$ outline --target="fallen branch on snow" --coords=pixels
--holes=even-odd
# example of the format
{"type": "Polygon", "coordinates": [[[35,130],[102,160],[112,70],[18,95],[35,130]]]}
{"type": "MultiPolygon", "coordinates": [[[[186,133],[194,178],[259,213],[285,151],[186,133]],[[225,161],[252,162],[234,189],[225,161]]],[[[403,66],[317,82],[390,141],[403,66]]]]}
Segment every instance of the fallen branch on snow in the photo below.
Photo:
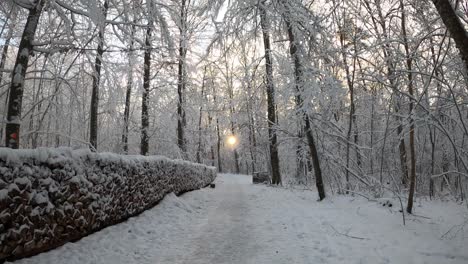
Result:
{"type": "MultiPolygon", "coordinates": [[[[353,236],[343,233],[340,232],[336,230],[333,226],[334,225],[332,225],[328,223],[328,224],[337,234],[350,238],[362,240],[370,240],[369,238],[365,238],[361,237],[353,236]]],[[[348,232],[349,234],[349,231],[348,232]]]]}

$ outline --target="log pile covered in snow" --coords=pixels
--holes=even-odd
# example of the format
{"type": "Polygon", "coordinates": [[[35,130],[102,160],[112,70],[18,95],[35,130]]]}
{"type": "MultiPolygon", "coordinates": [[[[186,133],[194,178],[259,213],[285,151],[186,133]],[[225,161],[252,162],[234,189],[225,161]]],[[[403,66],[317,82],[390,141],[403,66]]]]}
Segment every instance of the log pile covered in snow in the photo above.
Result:
{"type": "Polygon", "coordinates": [[[199,164],[169,159],[157,156],[127,156],[105,153],[93,153],[88,150],[55,149],[17,150],[0,148],[0,260],[8,258],[19,258],[39,253],[77,239],[108,226],[121,222],[153,206],[167,194],[173,192],[177,194],[201,188],[211,183],[216,178],[216,169],[199,164]]]}

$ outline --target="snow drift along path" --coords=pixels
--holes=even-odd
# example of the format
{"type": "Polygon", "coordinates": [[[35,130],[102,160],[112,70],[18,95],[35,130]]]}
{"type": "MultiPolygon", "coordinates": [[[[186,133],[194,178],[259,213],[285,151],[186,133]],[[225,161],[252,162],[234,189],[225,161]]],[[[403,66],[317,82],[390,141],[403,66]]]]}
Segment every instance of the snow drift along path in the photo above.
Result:
{"type": "Polygon", "coordinates": [[[402,226],[401,215],[395,207],[390,208],[358,198],[342,197],[332,197],[322,202],[316,202],[317,193],[311,191],[293,190],[251,184],[251,178],[246,175],[218,175],[216,190],[207,188],[178,197],[170,194],[156,207],[124,223],[110,227],[74,243],[69,243],[55,250],[27,259],[20,260],[14,263],[52,263],[82,264],[89,263],[104,264],[135,263],[152,264],[167,263],[208,264],[237,263],[241,264],[284,263],[435,263],[468,263],[467,230],[460,227],[468,213],[464,207],[450,203],[424,203],[416,208],[415,212],[426,217],[409,217],[406,226],[402,226]]]}

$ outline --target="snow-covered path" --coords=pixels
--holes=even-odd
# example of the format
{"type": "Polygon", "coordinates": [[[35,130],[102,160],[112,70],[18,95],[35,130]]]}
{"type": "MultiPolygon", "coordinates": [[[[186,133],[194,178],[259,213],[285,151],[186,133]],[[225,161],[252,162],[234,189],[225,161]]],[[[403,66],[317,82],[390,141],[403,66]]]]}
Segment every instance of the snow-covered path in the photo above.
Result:
{"type": "Polygon", "coordinates": [[[249,182],[245,181],[246,177],[235,176],[239,180],[232,183],[220,184],[217,190],[222,190],[222,195],[219,196],[218,205],[210,210],[207,217],[207,221],[197,231],[191,244],[195,246],[182,258],[180,262],[189,264],[206,263],[248,263],[251,257],[255,252],[254,243],[255,239],[255,235],[250,232],[255,230],[254,223],[248,201],[248,197],[246,192],[249,182]],[[196,243],[199,241],[205,241],[205,243],[196,243]]]}
{"type": "Polygon", "coordinates": [[[466,208],[452,203],[423,203],[416,207],[416,213],[426,217],[408,217],[406,226],[402,226],[401,215],[395,205],[391,208],[357,197],[332,196],[321,202],[316,202],[317,193],[310,191],[285,189],[252,184],[249,176],[227,174],[218,176],[216,189],[207,188],[180,196],[169,195],[156,207],[122,224],[110,227],[74,243],[69,243],[60,248],[16,263],[68,263],[100,263],[151,263],[208,264],[237,263],[241,264],[284,263],[446,263],[468,263],[467,230],[460,227],[467,213],[466,208]]]}

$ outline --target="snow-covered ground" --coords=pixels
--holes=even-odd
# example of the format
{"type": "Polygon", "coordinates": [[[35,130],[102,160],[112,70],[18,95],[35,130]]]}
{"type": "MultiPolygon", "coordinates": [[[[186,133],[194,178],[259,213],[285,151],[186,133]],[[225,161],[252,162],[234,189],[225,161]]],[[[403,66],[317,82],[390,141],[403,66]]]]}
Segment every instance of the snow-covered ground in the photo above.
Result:
{"type": "Polygon", "coordinates": [[[251,177],[227,174],[218,176],[216,189],[207,188],[177,197],[171,193],[158,206],[124,223],[104,229],[75,243],[69,243],[55,250],[27,259],[20,260],[14,263],[54,264],[59,263],[76,264],[94,263],[98,264],[141,263],[145,264],[174,263],[217,263],[261,264],[266,263],[367,263],[371,264],[384,263],[468,263],[468,215],[467,208],[453,203],[433,202],[418,203],[415,209],[416,216],[408,216],[406,226],[403,226],[399,206],[395,204],[390,208],[363,198],[339,196],[331,197],[322,202],[316,202],[316,192],[271,187],[251,184],[251,177]]]}

